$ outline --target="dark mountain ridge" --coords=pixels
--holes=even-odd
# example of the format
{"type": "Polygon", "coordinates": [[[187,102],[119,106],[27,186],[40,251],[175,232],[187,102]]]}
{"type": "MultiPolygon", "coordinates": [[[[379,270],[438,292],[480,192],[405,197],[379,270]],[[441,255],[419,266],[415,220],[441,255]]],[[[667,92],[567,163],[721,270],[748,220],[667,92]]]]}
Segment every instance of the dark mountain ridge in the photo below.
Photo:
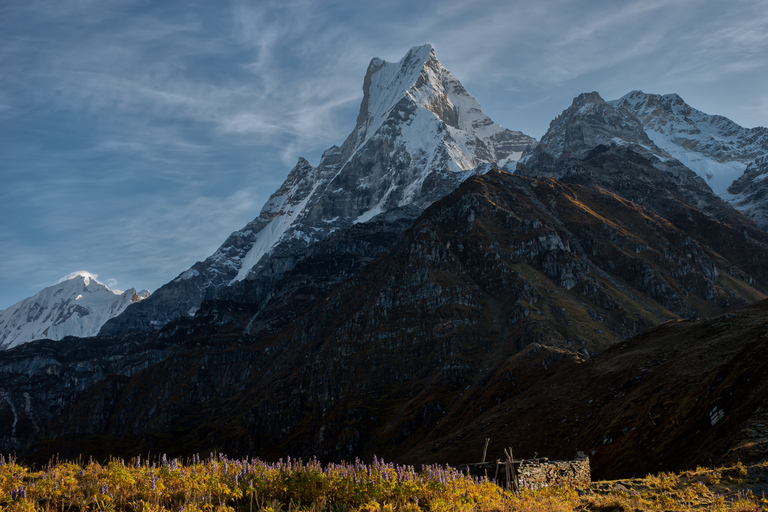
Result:
{"type": "MultiPolygon", "coordinates": [[[[38,457],[55,450],[63,454],[162,451],[178,454],[214,448],[229,453],[249,453],[267,457],[316,455],[329,460],[371,453],[402,458],[445,424],[456,430],[473,425],[480,413],[497,408],[500,402],[549,381],[561,366],[585,360],[632,335],[668,319],[720,311],[763,295],[745,272],[650,211],[600,188],[493,172],[473,178],[427,210],[378,257],[303,304],[290,298],[273,303],[279,314],[240,301],[213,301],[205,304],[194,320],[178,320],[155,335],[156,342],[167,348],[162,361],[146,361],[144,370],[97,380],[46,420],[32,440],[30,456],[38,457]],[[253,318],[294,318],[255,329],[253,318]]],[[[303,297],[306,272],[297,266],[295,283],[286,288],[303,297]]],[[[38,371],[47,375],[55,372],[41,366],[38,371]]]]}

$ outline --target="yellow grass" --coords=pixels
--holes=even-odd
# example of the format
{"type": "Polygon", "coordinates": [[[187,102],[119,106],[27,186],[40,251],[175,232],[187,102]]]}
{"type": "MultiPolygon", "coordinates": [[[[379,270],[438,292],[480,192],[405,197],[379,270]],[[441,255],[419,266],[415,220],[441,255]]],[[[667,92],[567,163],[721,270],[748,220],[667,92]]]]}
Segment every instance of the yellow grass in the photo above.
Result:
{"type": "Polygon", "coordinates": [[[679,474],[663,473],[640,479],[612,482],[597,482],[583,488],[555,487],[512,493],[485,479],[476,479],[458,470],[444,466],[429,466],[419,469],[375,460],[371,465],[360,462],[323,465],[314,460],[307,462],[290,460],[268,463],[254,459],[236,460],[214,455],[202,460],[197,456],[185,462],[162,458],[151,462],[140,458],[125,462],[117,459],[104,463],[56,463],[37,470],[0,458],[0,511],[38,511],[55,512],[116,511],[144,512],[155,511],[191,512],[198,511],[411,511],[510,511],[543,512],[598,511],[604,512],[669,511],[697,511],[702,510],[744,512],[768,509],[768,500],[763,496],[754,496],[748,489],[752,476],[768,471],[768,463],[747,468],[741,465],[711,470],[701,468],[679,474]]]}

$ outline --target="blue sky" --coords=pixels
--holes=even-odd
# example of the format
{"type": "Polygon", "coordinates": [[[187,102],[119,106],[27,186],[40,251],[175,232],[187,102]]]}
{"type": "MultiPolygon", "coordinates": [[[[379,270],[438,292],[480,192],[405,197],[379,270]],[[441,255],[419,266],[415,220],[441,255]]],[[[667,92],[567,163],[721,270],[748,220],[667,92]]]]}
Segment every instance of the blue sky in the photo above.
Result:
{"type": "Polygon", "coordinates": [[[301,155],[316,165],[324,148],[341,143],[353,127],[362,94],[362,79],[371,57],[398,61],[411,46],[433,43],[439,60],[478,98],[486,114],[502,125],[541,138],[550,123],[581,92],[596,90],[609,100],[636,89],[657,93],[678,92],[689,104],[708,113],[724,115],[746,127],[768,125],[768,1],[449,1],[206,1],[30,0],[0,3],[0,309],[6,308],[75,271],[88,270],[110,286],[153,290],[212,253],[230,233],[252,220],[301,155]]]}

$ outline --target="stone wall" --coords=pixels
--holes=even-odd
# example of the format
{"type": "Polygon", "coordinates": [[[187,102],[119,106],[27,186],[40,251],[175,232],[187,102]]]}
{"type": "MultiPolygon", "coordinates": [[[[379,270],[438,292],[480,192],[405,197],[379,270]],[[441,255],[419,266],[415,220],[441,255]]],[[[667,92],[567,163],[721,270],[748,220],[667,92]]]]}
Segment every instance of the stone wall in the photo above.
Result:
{"type": "Polygon", "coordinates": [[[560,485],[564,484],[575,485],[589,484],[591,480],[590,466],[588,457],[566,461],[550,461],[546,459],[520,460],[519,464],[515,463],[520,486],[524,488],[539,488],[551,485],[560,485]]]}
{"type": "MultiPolygon", "coordinates": [[[[514,459],[514,465],[518,478],[518,482],[521,488],[537,489],[553,485],[583,485],[591,483],[591,471],[588,457],[579,457],[570,461],[551,461],[547,458],[527,459],[514,459]]],[[[471,464],[465,466],[473,476],[486,477],[494,481],[503,487],[507,487],[505,464],[503,460],[471,464]]]]}

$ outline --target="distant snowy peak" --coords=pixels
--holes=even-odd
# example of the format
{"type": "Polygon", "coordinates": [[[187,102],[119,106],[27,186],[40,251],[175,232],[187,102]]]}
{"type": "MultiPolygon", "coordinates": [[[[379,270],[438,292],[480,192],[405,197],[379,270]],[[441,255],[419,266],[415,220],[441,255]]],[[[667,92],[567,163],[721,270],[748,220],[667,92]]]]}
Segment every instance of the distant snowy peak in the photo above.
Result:
{"type": "MultiPolygon", "coordinates": [[[[547,132],[536,149],[537,153],[545,153],[554,159],[566,157],[582,157],[597,146],[615,144],[625,146],[630,145],[642,153],[650,153],[661,159],[669,158],[669,155],[654,144],[645,132],[639,120],[628,111],[615,108],[595,92],[581,94],[573,100],[572,105],[551,122],[547,132]]],[[[534,153],[533,146],[523,156],[524,161],[530,159],[534,153]]]]}
{"type": "Polygon", "coordinates": [[[129,305],[149,297],[149,291],[143,290],[138,293],[132,288],[124,292],[112,290],[96,280],[94,275],[86,272],[77,272],[55,285],[45,288],[32,297],[26,299],[0,312],[0,349],[6,349],[30,341],[44,338],[58,340],[67,336],[83,337],[96,335],[103,324],[109,319],[119,314],[129,305]]]}
{"type": "Polygon", "coordinates": [[[748,165],[761,157],[768,155],[768,129],[762,127],[747,129],[722,116],[706,114],[690,106],[677,94],[658,95],[645,93],[641,91],[633,91],[611,104],[634,114],[640,120],[647,134],[654,142],[703,178],[716,194],[731,201],[736,198],[729,197],[729,187],[743,175],[748,165]]]}

